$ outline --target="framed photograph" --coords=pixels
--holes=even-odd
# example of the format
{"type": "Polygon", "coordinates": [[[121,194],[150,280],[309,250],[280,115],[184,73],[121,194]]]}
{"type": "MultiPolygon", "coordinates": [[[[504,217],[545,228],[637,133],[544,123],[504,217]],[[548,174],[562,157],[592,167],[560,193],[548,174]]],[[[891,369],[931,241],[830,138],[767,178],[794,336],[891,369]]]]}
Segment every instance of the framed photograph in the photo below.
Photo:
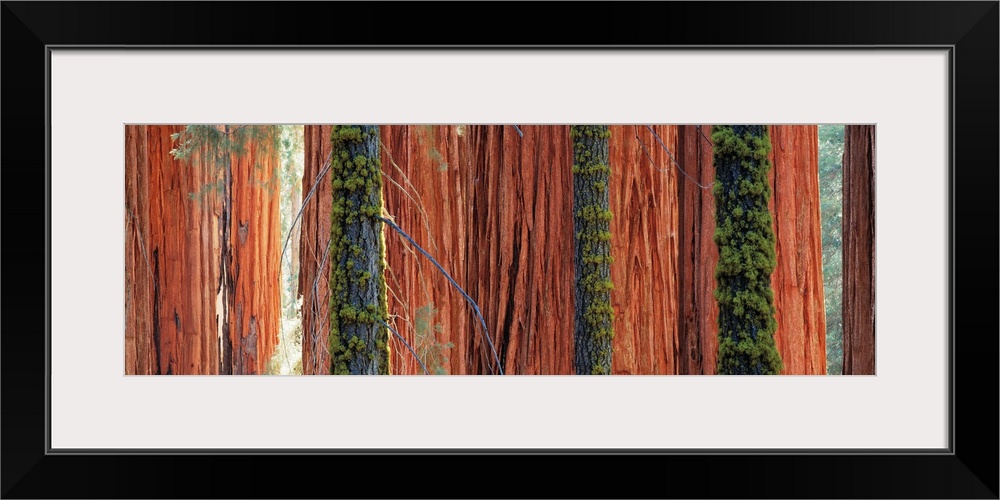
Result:
{"type": "MultiPolygon", "coordinates": [[[[998,142],[998,2],[609,4],[585,18],[609,27],[566,36],[568,46],[511,39],[501,25],[536,34],[566,21],[523,12],[521,4],[359,4],[3,2],[5,165],[15,198],[8,262],[45,270],[44,281],[12,280],[3,358],[3,497],[301,497],[301,470],[347,463],[352,479],[329,496],[479,496],[452,488],[453,477],[477,478],[485,496],[886,497],[997,498],[996,303],[995,273],[998,142]],[[554,459],[606,481],[559,481],[540,472],[554,459]],[[636,480],[637,460],[651,461],[665,476],[636,480]],[[481,21],[444,26],[435,9],[481,21]],[[223,481],[220,476],[248,474],[273,480],[223,481]],[[465,45],[439,44],[443,32],[465,45]],[[545,491],[523,490],[528,477],[545,491]]],[[[554,4],[566,13],[592,5],[554,4]]]]}

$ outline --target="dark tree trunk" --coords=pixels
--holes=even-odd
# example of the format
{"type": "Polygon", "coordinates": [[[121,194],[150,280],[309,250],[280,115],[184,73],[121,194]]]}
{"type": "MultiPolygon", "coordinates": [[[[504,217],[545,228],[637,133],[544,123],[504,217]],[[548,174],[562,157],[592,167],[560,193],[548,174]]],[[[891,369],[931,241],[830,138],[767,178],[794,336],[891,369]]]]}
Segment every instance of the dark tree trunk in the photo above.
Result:
{"type": "Polygon", "coordinates": [[[875,375],[875,127],[871,125],[847,125],[845,129],[843,165],[843,330],[844,374],[875,375]]]}
{"type": "Polygon", "coordinates": [[[718,374],[778,374],[783,366],[774,341],[776,325],[771,275],[775,267],[775,238],[768,204],[771,193],[768,177],[771,166],[769,157],[771,146],[767,127],[759,125],[714,126],[712,137],[714,144],[716,219],[715,239],[719,249],[719,261],[716,272],[717,284],[716,296],[719,306],[718,326],[719,332],[718,374]]]}
{"type": "Polygon", "coordinates": [[[608,126],[572,126],[570,132],[574,150],[573,171],[575,254],[576,303],[574,337],[576,374],[610,374],[612,361],[613,311],[610,300],[612,286],[610,277],[611,245],[609,198],[608,184],[610,176],[608,139],[611,135],[608,126]]]}
{"type": "Polygon", "coordinates": [[[331,172],[333,191],[333,202],[330,245],[330,257],[332,265],[330,316],[330,342],[333,374],[387,374],[389,370],[388,329],[384,326],[387,316],[384,271],[384,250],[381,166],[379,147],[379,126],[335,126],[332,132],[333,154],[331,172]]]}
{"type": "Polygon", "coordinates": [[[678,329],[677,374],[715,374],[717,366],[718,332],[717,324],[718,308],[713,292],[715,285],[715,267],[718,260],[718,248],[713,241],[715,226],[715,200],[710,187],[714,181],[713,150],[709,137],[711,126],[680,126],[679,154],[681,166],[688,175],[679,174],[677,186],[678,220],[678,329]]]}
{"type": "Polygon", "coordinates": [[[126,178],[125,182],[126,200],[125,212],[126,248],[126,374],[151,375],[157,370],[153,335],[154,321],[154,289],[153,258],[150,244],[148,191],[149,177],[149,164],[147,152],[147,134],[145,126],[127,125],[126,130],[126,178]]]}

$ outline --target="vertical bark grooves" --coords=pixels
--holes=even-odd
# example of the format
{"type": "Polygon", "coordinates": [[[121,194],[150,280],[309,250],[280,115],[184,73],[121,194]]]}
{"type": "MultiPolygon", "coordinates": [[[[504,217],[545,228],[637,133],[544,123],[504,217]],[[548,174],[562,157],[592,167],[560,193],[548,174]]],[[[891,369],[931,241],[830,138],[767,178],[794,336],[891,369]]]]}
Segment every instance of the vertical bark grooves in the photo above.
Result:
{"type": "MultiPolygon", "coordinates": [[[[511,126],[391,126],[381,126],[383,190],[386,210],[415,241],[436,259],[479,306],[507,374],[574,374],[574,296],[572,148],[569,127],[519,126],[522,135],[511,126]]],[[[715,206],[711,189],[701,189],[715,181],[709,127],[653,126],[669,153],[645,126],[611,126],[609,195],[614,319],[613,374],[715,373],[717,347],[716,303],[713,294],[718,253],[714,242],[715,206]]],[[[428,364],[428,369],[458,374],[491,373],[492,355],[473,312],[458,292],[436,268],[397,233],[386,232],[386,274],[389,322],[428,364]]],[[[317,295],[322,306],[330,299],[326,285],[332,262],[327,262],[315,281],[328,244],[331,191],[323,181],[306,205],[302,221],[300,287],[303,297],[304,373],[326,373],[330,369],[324,334],[314,341],[308,333],[328,320],[328,311],[316,315],[310,304],[317,295]]],[[[306,197],[329,152],[330,127],[306,126],[306,171],[301,192],[306,197]]],[[[819,234],[818,223],[804,209],[786,214],[771,212],[779,227],[795,229],[794,236],[819,234]]],[[[390,361],[392,373],[423,373],[410,352],[393,337],[390,361]]],[[[790,171],[801,177],[807,164],[817,165],[808,152],[774,159],[795,167],[790,171]]],[[[823,309],[800,308],[798,324],[816,324],[823,309]]],[[[782,252],[777,264],[797,273],[798,252],[782,252]]],[[[798,189],[795,176],[787,189],[798,189]]]]}
{"type": "Polygon", "coordinates": [[[125,206],[126,276],[126,321],[125,325],[126,355],[126,374],[152,375],[156,369],[155,351],[153,341],[154,313],[154,278],[150,243],[148,194],[149,166],[146,148],[147,140],[145,126],[127,125],[126,130],[125,206]]]}
{"type": "Polygon", "coordinates": [[[303,374],[330,374],[330,355],[327,346],[327,333],[329,329],[329,308],[330,298],[329,287],[330,265],[329,258],[332,199],[332,188],[329,172],[317,183],[317,176],[327,167],[332,145],[329,139],[333,127],[326,125],[305,125],[304,130],[304,149],[305,153],[302,184],[303,207],[301,221],[301,239],[299,253],[300,270],[298,288],[302,297],[303,359],[303,374]],[[305,199],[311,191],[312,195],[309,201],[305,199]]]}
{"type": "Polygon", "coordinates": [[[608,185],[611,175],[609,164],[608,140],[611,134],[608,126],[571,126],[571,137],[574,149],[573,166],[573,206],[575,245],[574,251],[575,271],[575,362],[577,374],[611,374],[613,329],[613,309],[611,303],[611,235],[608,185]]]}
{"type": "Polygon", "coordinates": [[[611,297],[614,310],[613,374],[671,374],[679,372],[676,361],[678,347],[678,282],[677,270],[678,234],[677,185],[679,174],[670,154],[677,156],[677,126],[655,125],[652,132],[644,126],[610,126],[611,136],[609,142],[611,174],[610,184],[611,236],[611,277],[614,287],[611,297]]]}
{"type": "MultiPolygon", "coordinates": [[[[478,301],[495,344],[507,352],[503,371],[508,374],[573,374],[573,262],[570,256],[573,248],[571,147],[569,141],[569,126],[520,126],[520,133],[511,126],[471,126],[464,135],[471,142],[470,153],[471,194],[469,201],[473,208],[467,248],[471,254],[466,290],[478,301]]],[[[469,361],[471,373],[489,373],[490,348],[477,333],[471,336],[469,361]]]]}
{"type": "Polygon", "coordinates": [[[710,139],[711,125],[688,125],[679,127],[679,163],[692,178],[682,175],[677,176],[678,230],[678,311],[677,315],[678,335],[677,372],[683,374],[714,374],[716,370],[718,342],[717,335],[718,306],[713,294],[715,283],[714,271],[718,260],[718,249],[713,240],[715,213],[715,203],[710,186],[714,182],[713,151],[710,139]]]}
{"type": "Polygon", "coordinates": [[[843,167],[843,322],[844,374],[875,375],[875,127],[871,125],[847,125],[845,129],[843,167]]]}
{"type": "MultiPolygon", "coordinates": [[[[573,374],[572,314],[573,310],[572,237],[571,159],[568,127],[521,126],[522,137],[512,126],[383,126],[382,131],[386,207],[397,223],[439,262],[480,307],[494,346],[502,357],[505,374],[573,374]]],[[[493,373],[495,361],[476,317],[462,297],[436,268],[399,236],[390,234],[387,243],[389,310],[400,332],[422,356],[430,356],[429,370],[436,366],[449,373],[493,373]]],[[[403,373],[417,373],[420,369],[406,349],[395,348],[393,363],[403,373]]]]}
{"type": "Polygon", "coordinates": [[[232,197],[229,247],[232,252],[232,267],[231,271],[233,291],[229,313],[229,337],[232,347],[232,374],[263,373],[278,341],[280,322],[280,271],[279,267],[280,245],[279,183],[278,170],[279,152],[266,144],[250,143],[244,155],[231,157],[232,173],[232,197]]]}
{"type": "Polygon", "coordinates": [[[384,276],[384,225],[380,219],[383,213],[379,125],[334,126],[332,135],[333,154],[330,172],[333,188],[333,202],[329,261],[332,266],[330,316],[330,338],[332,369],[334,374],[389,374],[389,355],[388,332],[383,323],[386,319],[386,294],[384,276]]]}
{"type": "Polygon", "coordinates": [[[777,327],[775,341],[784,365],[781,374],[826,374],[826,341],[825,304],[822,269],[822,240],[818,168],[818,127],[814,125],[781,125],[770,127],[772,145],[771,158],[773,166],[769,178],[773,194],[770,202],[776,245],[777,264],[771,282],[774,289],[777,327]]]}
{"type": "MultiPolygon", "coordinates": [[[[130,223],[126,224],[126,273],[129,302],[126,327],[127,374],[217,374],[223,366],[219,342],[219,318],[228,308],[218,302],[221,264],[220,218],[222,214],[219,167],[206,151],[198,151],[188,160],[176,160],[169,154],[174,145],[170,134],[183,131],[183,126],[127,126],[126,133],[126,206],[130,223]]],[[[266,305],[264,297],[275,293],[278,280],[276,258],[264,255],[267,248],[276,246],[267,240],[277,232],[277,203],[270,206],[251,204],[245,211],[261,213],[255,232],[263,240],[249,239],[246,243],[258,252],[245,258],[266,267],[273,263],[274,271],[259,269],[245,273],[261,302],[245,311],[254,319],[243,324],[252,325],[259,345],[247,346],[254,360],[243,372],[261,373],[277,337],[277,326],[263,310],[280,307],[280,302],[266,305]]],[[[241,183],[240,190],[260,191],[259,187],[241,183]]],[[[270,170],[262,170],[260,180],[265,180],[270,170]]],[[[263,202],[263,195],[257,194],[256,202],[263,202]]]]}

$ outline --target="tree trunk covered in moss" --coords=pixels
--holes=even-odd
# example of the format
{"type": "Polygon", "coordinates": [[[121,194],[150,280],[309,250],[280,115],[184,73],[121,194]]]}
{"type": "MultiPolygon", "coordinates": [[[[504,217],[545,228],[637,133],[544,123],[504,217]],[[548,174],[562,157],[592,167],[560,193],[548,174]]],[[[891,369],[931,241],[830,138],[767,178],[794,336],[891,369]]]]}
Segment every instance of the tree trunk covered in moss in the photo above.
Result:
{"type": "Polygon", "coordinates": [[[612,361],[613,313],[610,298],[611,285],[610,274],[610,223],[612,215],[609,209],[609,190],[610,168],[608,164],[610,130],[608,126],[572,126],[570,133],[574,150],[573,177],[574,232],[576,236],[575,257],[576,299],[575,322],[575,362],[577,374],[610,374],[612,361]]]}
{"type": "Polygon", "coordinates": [[[842,262],[843,278],[843,350],[844,354],[843,373],[873,375],[875,371],[875,238],[875,127],[871,125],[847,125],[845,129],[843,161],[843,258],[842,262]]]}
{"type": "Polygon", "coordinates": [[[335,374],[388,374],[389,363],[388,332],[383,323],[387,320],[383,229],[381,164],[379,148],[379,126],[334,126],[331,135],[333,153],[331,171],[333,191],[330,249],[330,257],[332,264],[330,314],[331,326],[329,340],[332,361],[331,371],[335,374]]]}
{"type": "Polygon", "coordinates": [[[767,126],[753,125],[714,126],[712,137],[714,145],[716,216],[715,240],[719,249],[719,260],[716,270],[719,336],[718,374],[778,374],[783,367],[774,340],[776,326],[773,290],[770,281],[776,264],[774,236],[768,202],[770,195],[768,175],[771,165],[769,158],[771,146],[767,126]]]}

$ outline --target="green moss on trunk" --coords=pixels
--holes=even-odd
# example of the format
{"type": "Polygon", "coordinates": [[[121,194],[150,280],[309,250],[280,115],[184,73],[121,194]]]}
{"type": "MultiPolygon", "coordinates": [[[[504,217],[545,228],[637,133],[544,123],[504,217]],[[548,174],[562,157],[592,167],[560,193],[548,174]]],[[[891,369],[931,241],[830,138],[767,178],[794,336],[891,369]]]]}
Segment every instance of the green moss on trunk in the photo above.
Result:
{"type": "Polygon", "coordinates": [[[719,260],[716,270],[717,288],[714,293],[719,305],[718,323],[719,347],[717,373],[722,374],[778,374],[783,367],[774,339],[776,324],[771,275],[776,265],[775,240],[768,203],[771,194],[768,177],[771,166],[769,155],[771,144],[766,126],[757,125],[714,126],[712,136],[714,147],[716,218],[717,225],[714,238],[719,250],[719,260]]]}
{"type": "Polygon", "coordinates": [[[332,153],[330,174],[332,178],[333,202],[329,261],[331,265],[330,333],[331,373],[336,374],[388,374],[389,364],[388,330],[384,326],[387,316],[383,226],[379,218],[382,213],[382,187],[379,148],[379,126],[334,126],[331,135],[332,153]]]}
{"type": "Polygon", "coordinates": [[[610,221],[613,215],[610,211],[608,186],[611,173],[608,158],[610,130],[608,126],[572,126],[570,131],[574,152],[573,168],[574,208],[576,301],[574,342],[575,346],[575,362],[577,374],[610,374],[612,362],[613,314],[610,298],[612,283],[610,279],[610,221]]]}

